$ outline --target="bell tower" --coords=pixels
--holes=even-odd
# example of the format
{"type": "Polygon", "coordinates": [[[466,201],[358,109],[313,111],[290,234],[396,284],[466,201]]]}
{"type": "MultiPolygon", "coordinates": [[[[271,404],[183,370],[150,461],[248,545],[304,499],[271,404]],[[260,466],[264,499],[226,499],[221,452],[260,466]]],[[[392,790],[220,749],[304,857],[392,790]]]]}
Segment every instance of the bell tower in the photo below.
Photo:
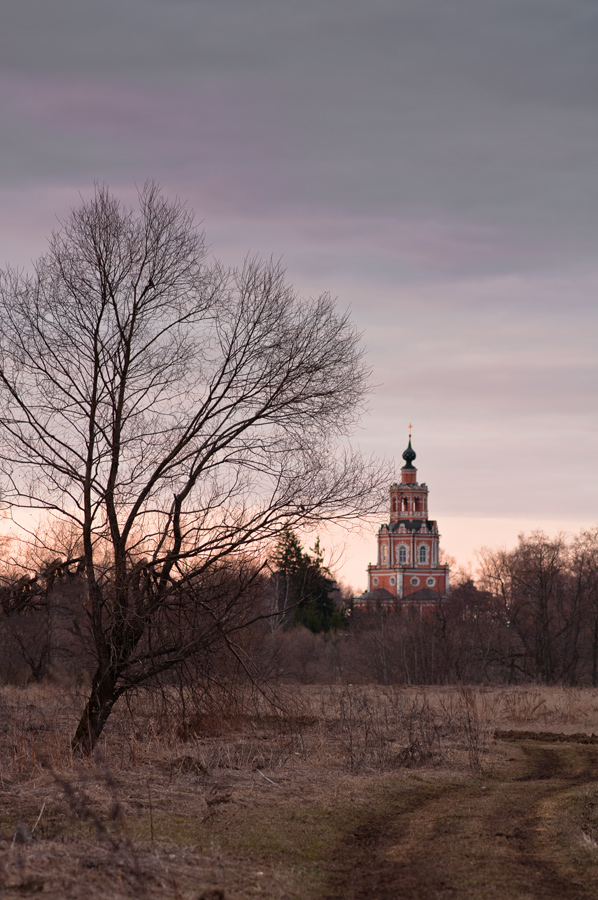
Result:
{"type": "Polygon", "coordinates": [[[408,446],[402,455],[404,462],[401,472],[401,480],[390,485],[390,499],[389,522],[380,526],[378,533],[378,563],[368,565],[368,592],[376,592],[379,598],[387,594],[389,601],[396,599],[428,605],[445,596],[449,585],[449,566],[439,564],[439,535],[437,522],[428,518],[428,486],[424,483],[417,483],[417,469],[414,465],[416,454],[412,447],[410,426],[408,446]]]}

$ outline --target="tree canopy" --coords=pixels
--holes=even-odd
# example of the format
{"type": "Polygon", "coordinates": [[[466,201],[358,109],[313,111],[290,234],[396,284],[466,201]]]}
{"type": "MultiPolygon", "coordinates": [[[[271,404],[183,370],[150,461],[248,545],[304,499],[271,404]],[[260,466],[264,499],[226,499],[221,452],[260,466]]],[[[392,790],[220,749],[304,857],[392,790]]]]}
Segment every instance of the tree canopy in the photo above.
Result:
{"type": "Polygon", "coordinates": [[[286,522],[293,527],[356,518],[377,508],[389,475],[376,462],[365,460],[344,441],[358,420],[368,383],[358,333],[327,294],[305,302],[297,296],[278,263],[249,258],[239,270],[209,260],[203,236],[183,202],[166,199],[155,184],[147,183],[139,193],[138,209],[128,209],[102,185],[52,234],[48,249],[29,274],[8,269],[0,275],[0,470],[4,502],[10,507],[44,510],[77,531],[88,596],[87,617],[97,665],[89,700],[73,742],[78,750],[90,752],[120,694],[177,662],[195,644],[202,646],[207,621],[224,636],[238,626],[238,590],[258,556],[286,522]],[[166,610],[203,609],[200,635],[177,632],[166,610]],[[223,584],[232,585],[229,602],[222,593],[223,584]]]}

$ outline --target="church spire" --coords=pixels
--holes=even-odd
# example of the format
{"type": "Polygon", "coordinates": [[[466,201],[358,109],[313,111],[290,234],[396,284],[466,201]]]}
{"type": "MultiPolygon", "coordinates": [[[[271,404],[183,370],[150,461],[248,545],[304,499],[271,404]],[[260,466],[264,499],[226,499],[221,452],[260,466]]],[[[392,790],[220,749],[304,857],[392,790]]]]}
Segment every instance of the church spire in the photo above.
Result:
{"type": "Polygon", "coordinates": [[[416,458],[416,454],[412,447],[411,442],[411,432],[409,435],[409,440],[407,449],[403,452],[402,457],[405,461],[406,465],[401,468],[406,469],[414,469],[413,462],[416,458]]]}
{"type": "Polygon", "coordinates": [[[416,457],[416,454],[411,445],[411,424],[409,427],[409,440],[407,449],[403,452],[402,457],[405,463],[401,470],[401,481],[404,483],[416,483],[417,470],[413,463],[416,457]]]}

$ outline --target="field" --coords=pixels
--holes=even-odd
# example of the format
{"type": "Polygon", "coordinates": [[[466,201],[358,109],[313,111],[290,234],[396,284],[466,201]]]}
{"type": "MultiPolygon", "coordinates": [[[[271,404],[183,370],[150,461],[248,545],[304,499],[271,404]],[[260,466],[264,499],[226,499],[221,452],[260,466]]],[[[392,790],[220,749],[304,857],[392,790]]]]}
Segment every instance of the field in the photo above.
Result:
{"type": "Polygon", "coordinates": [[[53,687],[0,688],[0,898],[15,898],[38,894],[53,898],[172,898],[176,900],[316,898],[510,898],[589,898],[598,895],[598,736],[598,691],[551,688],[391,688],[350,686],[288,688],[277,709],[256,700],[182,722],[162,699],[145,695],[116,711],[94,760],[73,759],[68,748],[81,698],[53,687]]]}

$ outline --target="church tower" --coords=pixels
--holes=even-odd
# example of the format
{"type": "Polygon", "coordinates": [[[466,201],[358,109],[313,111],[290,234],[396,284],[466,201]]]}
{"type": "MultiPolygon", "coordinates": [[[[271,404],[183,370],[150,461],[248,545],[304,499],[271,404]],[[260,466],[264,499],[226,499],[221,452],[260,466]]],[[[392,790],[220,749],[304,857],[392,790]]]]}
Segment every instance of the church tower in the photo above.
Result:
{"type": "Polygon", "coordinates": [[[379,600],[383,606],[393,605],[396,600],[427,606],[445,596],[449,585],[449,566],[439,564],[439,535],[437,522],[428,518],[428,486],[417,481],[417,470],[414,464],[416,454],[412,447],[410,432],[408,447],[401,456],[405,463],[401,470],[401,482],[390,485],[390,522],[381,526],[378,533],[378,563],[368,565],[368,593],[358,600],[355,606],[365,606],[371,600],[379,600]]]}

